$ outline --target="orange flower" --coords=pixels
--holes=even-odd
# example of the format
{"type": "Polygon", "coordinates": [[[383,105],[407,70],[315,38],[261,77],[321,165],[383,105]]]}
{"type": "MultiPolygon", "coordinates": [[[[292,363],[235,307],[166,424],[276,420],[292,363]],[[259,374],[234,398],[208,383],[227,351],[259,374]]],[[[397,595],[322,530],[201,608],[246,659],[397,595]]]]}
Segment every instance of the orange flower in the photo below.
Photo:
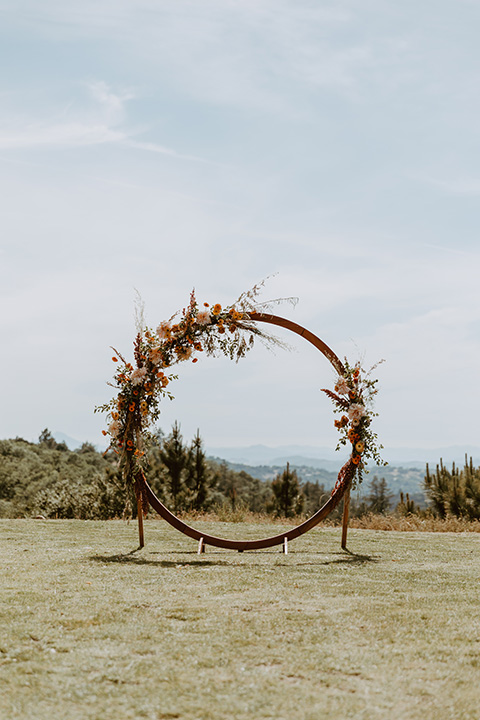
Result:
{"type": "Polygon", "coordinates": [[[112,361],[117,362],[118,362],[118,358],[114,357],[112,357],[112,361]]]}
{"type": "Polygon", "coordinates": [[[204,301],[204,306],[207,307],[209,307],[209,303],[205,302],[204,301]]]}
{"type": "Polygon", "coordinates": [[[135,404],[133,403],[132,402],[129,406],[129,411],[132,412],[135,410],[135,404]]]}
{"type": "Polygon", "coordinates": [[[350,399],[350,400],[354,400],[356,397],[356,392],[352,390],[350,390],[348,394],[350,399]]]}
{"type": "Polygon", "coordinates": [[[212,314],[217,317],[220,313],[222,309],[221,304],[217,303],[218,304],[215,304],[212,310],[212,314]]]}
{"type": "Polygon", "coordinates": [[[360,438],[360,436],[356,433],[354,431],[351,427],[348,432],[348,437],[352,444],[355,444],[360,438]]]}
{"type": "Polygon", "coordinates": [[[108,433],[104,430],[102,430],[102,433],[105,437],[107,434],[108,433]]]}
{"type": "Polygon", "coordinates": [[[198,358],[194,358],[192,361],[192,363],[194,363],[198,362],[198,358]]]}
{"type": "Polygon", "coordinates": [[[363,452],[365,448],[364,444],[362,441],[358,441],[355,446],[355,450],[360,454],[363,453],[363,452]]]}
{"type": "Polygon", "coordinates": [[[360,456],[358,455],[354,455],[356,456],[352,456],[352,462],[356,465],[358,465],[360,462],[360,456]]]}

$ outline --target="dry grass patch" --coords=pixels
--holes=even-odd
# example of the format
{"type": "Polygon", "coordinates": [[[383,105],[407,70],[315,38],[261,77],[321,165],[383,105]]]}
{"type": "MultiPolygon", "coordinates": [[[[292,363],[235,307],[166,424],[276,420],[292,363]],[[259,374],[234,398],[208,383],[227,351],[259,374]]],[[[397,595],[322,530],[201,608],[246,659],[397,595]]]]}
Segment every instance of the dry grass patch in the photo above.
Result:
{"type": "MultiPolygon", "coordinates": [[[[438,720],[479,718],[480,617],[478,609],[478,585],[480,578],[480,543],[477,535],[384,532],[355,529],[349,535],[350,554],[340,551],[340,529],[321,527],[291,543],[287,557],[276,549],[241,554],[211,548],[198,557],[195,543],[157,520],[146,521],[146,547],[138,552],[136,527],[121,522],[0,520],[1,576],[0,717],[10,720],[63,718],[89,720],[181,718],[187,720],[328,719],[333,718],[438,720]]],[[[278,527],[204,522],[205,532],[240,537],[257,537],[278,532],[278,527]]]]}
{"type": "Polygon", "coordinates": [[[462,533],[469,532],[480,533],[480,521],[476,520],[471,520],[451,516],[446,518],[422,517],[415,515],[402,516],[390,515],[381,515],[369,514],[359,518],[352,518],[350,522],[350,527],[355,528],[388,531],[413,532],[435,532],[462,533]]]}

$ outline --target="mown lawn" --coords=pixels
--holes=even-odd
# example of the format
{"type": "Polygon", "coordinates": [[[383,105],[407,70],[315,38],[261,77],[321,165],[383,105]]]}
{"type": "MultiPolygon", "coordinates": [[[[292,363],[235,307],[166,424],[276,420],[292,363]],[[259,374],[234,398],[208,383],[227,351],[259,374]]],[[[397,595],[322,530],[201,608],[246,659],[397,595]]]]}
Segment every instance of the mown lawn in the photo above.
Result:
{"type": "MultiPolygon", "coordinates": [[[[456,720],[480,718],[480,538],[478,534],[409,533],[351,530],[348,537],[351,554],[340,551],[340,529],[320,528],[290,544],[288,556],[276,549],[241,553],[207,548],[207,553],[198,557],[195,543],[153,518],[145,523],[146,548],[139,551],[136,525],[121,522],[0,520],[0,718],[125,720],[132,718],[202,720],[383,718],[456,720]]],[[[208,532],[239,537],[258,537],[279,532],[278,526],[240,524],[202,523],[208,532]]]]}

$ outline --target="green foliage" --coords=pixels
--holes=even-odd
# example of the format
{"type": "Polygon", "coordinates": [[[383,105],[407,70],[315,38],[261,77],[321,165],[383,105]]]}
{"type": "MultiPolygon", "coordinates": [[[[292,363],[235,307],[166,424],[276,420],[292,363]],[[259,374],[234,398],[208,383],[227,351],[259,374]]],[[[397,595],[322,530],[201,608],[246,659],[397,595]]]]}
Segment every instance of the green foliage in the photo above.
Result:
{"type": "Polygon", "coordinates": [[[188,490],[188,505],[191,510],[201,511],[207,507],[211,477],[203,447],[203,442],[197,429],[197,433],[187,453],[185,468],[185,483],[188,490]]]}
{"type": "Polygon", "coordinates": [[[120,516],[125,502],[125,491],[119,480],[115,456],[103,457],[90,443],[85,443],[77,451],[70,451],[66,445],[55,441],[47,428],[40,435],[38,444],[28,442],[20,438],[0,441],[0,517],[24,517],[34,515],[64,518],[107,518],[120,516]]]}
{"type": "Polygon", "coordinates": [[[424,484],[425,492],[428,498],[431,510],[436,517],[444,518],[448,516],[461,517],[473,520],[480,518],[480,468],[474,468],[472,458],[468,461],[465,455],[465,464],[461,471],[453,463],[451,472],[444,466],[442,459],[436,467],[435,474],[431,473],[427,463],[424,484]]]}
{"type": "Polygon", "coordinates": [[[369,511],[375,514],[387,514],[390,509],[392,495],[389,490],[386,480],[383,478],[380,479],[375,475],[369,483],[369,493],[367,497],[369,511]]]}
{"type": "Polygon", "coordinates": [[[317,482],[306,481],[302,484],[301,488],[304,499],[304,505],[303,510],[306,516],[312,516],[327,500],[329,495],[326,491],[324,485],[317,482]]]}
{"type": "Polygon", "coordinates": [[[168,485],[168,489],[173,501],[173,509],[176,514],[182,505],[182,495],[185,496],[184,474],[184,470],[187,463],[187,450],[183,443],[183,438],[181,434],[179,424],[175,421],[171,432],[163,442],[160,448],[160,459],[167,471],[168,485]]]}
{"type": "Polygon", "coordinates": [[[304,497],[300,489],[300,484],[295,470],[291,470],[288,462],[286,469],[273,480],[271,484],[271,488],[273,493],[273,506],[277,515],[287,517],[292,517],[301,513],[303,508],[304,501],[304,497]]]}
{"type": "Polygon", "coordinates": [[[419,514],[419,509],[416,505],[415,501],[409,497],[409,493],[404,494],[403,492],[400,492],[400,501],[396,508],[396,513],[405,517],[409,515],[419,514]]]}
{"type": "Polygon", "coordinates": [[[242,509],[252,512],[261,513],[267,512],[267,506],[271,499],[271,491],[267,483],[253,477],[243,470],[235,471],[224,462],[218,462],[209,460],[208,464],[212,473],[212,506],[217,510],[225,508],[235,511],[242,509]]]}

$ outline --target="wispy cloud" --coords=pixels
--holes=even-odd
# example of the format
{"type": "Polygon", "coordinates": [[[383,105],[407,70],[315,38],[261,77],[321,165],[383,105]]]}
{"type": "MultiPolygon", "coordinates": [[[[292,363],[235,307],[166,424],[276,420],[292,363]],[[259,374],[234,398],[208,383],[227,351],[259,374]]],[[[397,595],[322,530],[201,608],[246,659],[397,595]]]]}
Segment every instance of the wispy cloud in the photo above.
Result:
{"type": "Polygon", "coordinates": [[[122,141],[123,145],[131,148],[149,152],[166,155],[171,157],[180,159],[211,164],[215,164],[198,156],[191,155],[180,153],[170,148],[149,142],[144,142],[127,138],[122,141]]]}
{"type": "Polygon", "coordinates": [[[156,143],[146,142],[136,139],[142,131],[128,123],[126,103],[136,97],[133,92],[124,90],[116,92],[103,81],[84,83],[94,105],[86,105],[77,110],[73,102],[69,102],[66,106],[41,122],[36,122],[23,118],[10,118],[0,129],[0,150],[40,149],[47,148],[84,147],[114,143],[138,150],[151,152],[189,161],[205,162],[201,157],[181,153],[173,149],[156,143]]]}
{"type": "Polygon", "coordinates": [[[470,197],[475,197],[480,195],[480,178],[476,177],[453,177],[445,179],[429,176],[424,178],[425,181],[451,195],[454,195],[470,197]]]}
{"type": "Polygon", "coordinates": [[[11,150],[27,148],[58,147],[76,147],[118,142],[126,138],[123,133],[101,124],[86,124],[81,122],[60,124],[28,126],[19,131],[0,131],[0,150],[11,150]]]}

